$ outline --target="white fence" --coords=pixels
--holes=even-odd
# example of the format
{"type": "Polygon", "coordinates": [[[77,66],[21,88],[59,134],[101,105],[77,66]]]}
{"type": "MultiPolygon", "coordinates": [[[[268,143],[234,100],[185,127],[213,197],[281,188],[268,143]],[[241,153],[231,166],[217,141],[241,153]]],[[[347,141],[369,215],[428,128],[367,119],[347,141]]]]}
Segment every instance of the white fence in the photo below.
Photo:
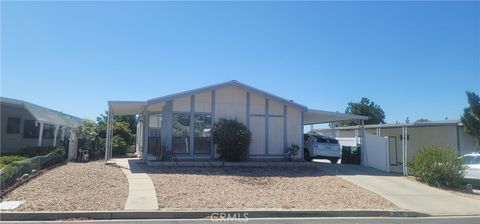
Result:
{"type": "Polygon", "coordinates": [[[374,135],[365,132],[365,149],[362,149],[362,153],[365,153],[365,160],[363,165],[368,167],[372,167],[376,169],[388,172],[390,171],[389,166],[389,149],[388,138],[374,135]]]}
{"type": "MultiPolygon", "coordinates": [[[[389,161],[389,149],[388,138],[378,136],[367,133],[365,133],[365,137],[364,141],[365,145],[361,150],[362,156],[362,165],[384,171],[390,172],[389,161]]],[[[340,137],[336,138],[341,146],[354,146],[361,145],[361,138],[357,137],[340,137]]]]}

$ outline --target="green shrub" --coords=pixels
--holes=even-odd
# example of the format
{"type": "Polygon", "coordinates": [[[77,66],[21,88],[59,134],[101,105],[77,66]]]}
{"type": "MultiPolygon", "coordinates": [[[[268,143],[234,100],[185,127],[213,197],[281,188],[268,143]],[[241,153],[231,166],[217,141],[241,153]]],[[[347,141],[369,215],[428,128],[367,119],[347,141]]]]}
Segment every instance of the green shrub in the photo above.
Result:
{"type": "Polygon", "coordinates": [[[58,148],[54,148],[56,149],[52,151],[56,153],[59,155],[63,158],[66,159],[66,152],[64,147],[56,147],[58,148]]]}
{"type": "Polygon", "coordinates": [[[246,158],[249,146],[251,142],[251,132],[247,129],[245,125],[241,123],[236,120],[220,119],[218,123],[216,123],[213,135],[213,140],[216,145],[217,143],[217,151],[219,154],[221,159],[228,161],[240,161],[246,158]]]}
{"type": "Polygon", "coordinates": [[[45,147],[29,147],[23,148],[20,154],[23,156],[28,157],[33,157],[43,155],[45,155],[55,150],[56,148],[54,147],[49,146],[45,147]]]}
{"type": "Polygon", "coordinates": [[[430,185],[441,186],[452,188],[457,188],[463,184],[464,167],[463,160],[459,156],[457,152],[449,147],[435,146],[430,146],[422,149],[415,154],[413,160],[408,162],[408,166],[418,180],[425,182],[430,185]]]}
{"type": "Polygon", "coordinates": [[[64,159],[62,155],[56,152],[52,152],[46,155],[34,157],[18,161],[13,162],[3,168],[0,172],[0,188],[5,189],[12,185],[16,182],[18,178],[25,174],[31,174],[33,170],[38,170],[47,168],[64,161],[64,159]]]}
{"type": "Polygon", "coordinates": [[[12,155],[14,156],[0,156],[0,169],[9,164],[15,161],[18,161],[26,159],[27,158],[22,156],[16,155],[12,155]]]}
{"type": "Polygon", "coordinates": [[[112,154],[115,156],[121,156],[126,155],[128,146],[127,145],[126,141],[121,137],[119,136],[113,136],[112,141],[112,154]]]}
{"type": "Polygon", "coordinates": [[[33,169],[35,169],[36,165],[31,160],[27,159],[25,160],[13,162],[10,164],[4,167],[0,172],[0,189],[5,189],[16,183],[17,179],[19,178],[24,174],[31,174],[33,169]]]}

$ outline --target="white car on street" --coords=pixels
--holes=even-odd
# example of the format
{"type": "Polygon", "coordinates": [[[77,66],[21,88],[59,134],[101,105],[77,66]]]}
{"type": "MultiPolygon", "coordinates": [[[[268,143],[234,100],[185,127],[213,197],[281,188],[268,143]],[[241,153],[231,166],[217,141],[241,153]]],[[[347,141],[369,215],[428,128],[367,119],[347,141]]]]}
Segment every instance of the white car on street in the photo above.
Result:
{"type": "Polygon", "coordinates": [[[304,134],[304,158],[306,161],[310,161],[313,159],[328,159],[332,164],[336,164],[342,155],[342,151],[339,142],[335,139],[330,137],[324,136],[317,134],[304,134]]]}
{"type": "Polygon", "coordinates": [[[480,154],[478,153],[471,153],[463,156],[462,157],[464,161],[465,166],[466,166],[464,179],[471,179],[480,180],[480,154]]]}

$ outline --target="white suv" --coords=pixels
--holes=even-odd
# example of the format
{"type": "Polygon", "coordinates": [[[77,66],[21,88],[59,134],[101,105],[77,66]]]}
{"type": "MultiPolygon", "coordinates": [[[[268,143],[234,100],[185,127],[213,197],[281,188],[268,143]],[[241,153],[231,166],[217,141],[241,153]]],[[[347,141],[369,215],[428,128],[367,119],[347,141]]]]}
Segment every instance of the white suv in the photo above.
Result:
{"type": "Polygon", "coordinates": [[[338,140],[330,137],[324,136],[317,134],[304,134],[304,158],[306,161],[310,161],[313,159],[328,159],[332,164],[336,164],[341,157],[342,151],[340,146],[338,140]]]}

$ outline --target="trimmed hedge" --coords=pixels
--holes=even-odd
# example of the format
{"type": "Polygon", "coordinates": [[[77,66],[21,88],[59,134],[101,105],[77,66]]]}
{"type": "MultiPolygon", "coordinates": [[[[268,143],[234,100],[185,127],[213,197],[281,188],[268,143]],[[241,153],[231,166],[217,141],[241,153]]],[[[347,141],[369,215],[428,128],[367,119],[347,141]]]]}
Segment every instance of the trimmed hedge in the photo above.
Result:
{"type": "Polygon", "coordinates": [[[215,124],[215,128],[213,134],[213,140],[216,145],[217,143],[217,151],[220,155],[220,159],[227,161],[240,161],[245,159],[247,155],[249,146],[251,142],[251,133],[246,126],[242,123],[235,120],[224,119],[220,119],[218,123],[215,124]]]}
{"type": "Polygon", "coordinates": [[[52,152],[43,156],[39,156],[31,158],[13,162],[3,168],[0,172],[0,189],[3,190],[11,186],[16,183],[18,178],[22,177],[25,174],[31,174],[33,170],[39,170],[44,169],[64,161],[64,156],[56,152],[52,152]]]}

